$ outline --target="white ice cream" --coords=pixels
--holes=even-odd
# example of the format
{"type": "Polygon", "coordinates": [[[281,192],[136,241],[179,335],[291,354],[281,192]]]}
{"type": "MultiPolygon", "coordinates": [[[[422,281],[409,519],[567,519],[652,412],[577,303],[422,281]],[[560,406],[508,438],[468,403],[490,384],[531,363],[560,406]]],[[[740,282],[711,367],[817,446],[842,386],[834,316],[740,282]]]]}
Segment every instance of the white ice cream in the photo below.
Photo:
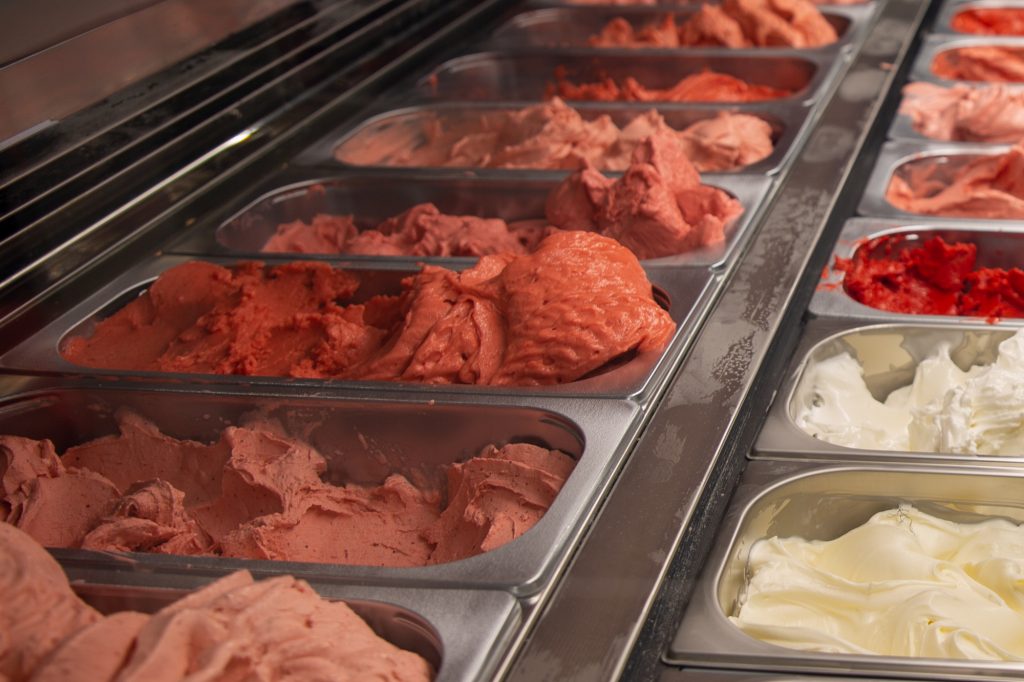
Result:
{"type": "Polygon", "coordinates": [[[809,434],[832,443],[852,448],[994,455],[1024,455],[1024,333],[1023,329],[1000,344],[997,360],[989,366],[975,366],[964,372],[951,361],[948,346],[943,346],[918,366],[912,384],[894,391],[882,403],[873,397],[864,382],[862,367],[846,353],[809,365],[797,390],[796,424],[809,434]]]}
{"type": "Polygon", "coordinates": [[[941,658],[1024,661],[1024,528],[1006,520],[994,519],[974,524],[959,524],[932,517],[908,505],[875,514],[868,522],[831,541],[808,541],[798,538],[768,538],[752,545],[747,566],[748,583],[740,596],[738,615],[729,619],[752,637],[777,645],[809,651],[941,658]]]}

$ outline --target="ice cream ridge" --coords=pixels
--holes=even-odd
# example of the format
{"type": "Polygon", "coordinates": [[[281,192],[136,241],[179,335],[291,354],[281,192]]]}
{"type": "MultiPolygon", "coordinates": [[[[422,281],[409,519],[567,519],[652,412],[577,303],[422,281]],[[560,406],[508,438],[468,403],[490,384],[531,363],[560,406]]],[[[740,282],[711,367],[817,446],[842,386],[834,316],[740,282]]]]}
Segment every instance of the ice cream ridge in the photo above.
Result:
{"type": "Polygon", "coordinates": [[[998,345],[998,356],[992,364],[973,366],[965,370],[952,361],[948,344],[941,345],[916,367],[912,383],[895,390],[883,397],[873,395],[865,382],[863,367],[847,352],[807,364],[794,395],[793,416],[797,426],[816,438],[845,447],[878,450],[948,453],[968,455],[1024,456],[1024,331],[1019,331],[998,345]]]}
{"type": "Polygon", "coordinates": [[[12,682],[169,682],[189,680],[325,680],[374,679],[425,681],[433,678],[432,666],[419,655],[399,648],[380,637],[344,603],[323,600],[306,582],[285,575],[255,582],[247,571],[235,572],[171,604],[152,615],[129,610],[103,616],[75,595],[57,562],[36,541],[10,525],[0,524],[0,644],[0,678],[12,682]]]}
{"type": "Polygon", "coordinates": [[[594,47],[653,47],[666,48],[704,46],[718,46],[734,48],[757,47],[818,47],[834,43],[839,39],[834,28],[810,0],[724,0],[719,4],[702,4],[694,14],[678,25],[674,14],[667,14],[657,23],[636,28],[627,20],[621,17],[614,19],[597,35],[590,38],[589,44],[594,47]]]}
{"type": "Polygon", "coordinates": [[[690,161],[701,172],[733,170],[759,161],[773,152],[772,128],[765,120],[753,115],[722,111],[715,116],[698,121],[678,132],[669,126],[658,112],[651,110],[635,117],[621,129],[605,113],[589,121],[559,98],[519,110],[484,113],[471,119],[437,115],[416,126],[393,125],[368,137],[360,136],[341,146],[334,154],[339,161],[355,165],[545,169],[574,169],[586,161],[600,170],[623,171],[629,166],[634,149],[645,139],[655,135],[678,136],[690,161]]]}
{"type": "Polygon", "coordinates": [[[976,316],[991,319],[1024,317],[1024,271],[1018,268],[976,268],[977,245],[966,242],[949,244],[940,237],[934,237],[912,247],[904,235],[886,235],[859,245],[851,259],[836,257],[835,269],[843,274],[843,288],[854,300],[872,307],[893,312],[917,314],[976,316]]]}
{"type": "Polygon", "coordinates": [[[960,84],[948,87],[922,82],[915,82],[904,86],[900,113],[910,118],[914,129],[923,136],[936,140],[1003,143],[1015,143],[1024,138],[1024,92],[1012,90],[1001,84],[970,86],[960,84]]]}
{"type": "Polygon", "coordinates": [[[886,191],[886,200],[894,206],[906,212],[927,215],[995,219],[1024,218],[1024,147],[1019,143],[1004,153],[981,155],[955,163],[948,163],[949,158],[915,160],[898,169],[891,178],[886,191]]]}
{"type": "MultiPolygon", "coordinates": [[[[546,200],[545,219],[508,222],[498,219],[442,214],[433,204],[420,204],[372,229],[359,230],[353,216],[316,215],[311,222],[297,221],[280,225],[262,249],[267,252],[339,253],[477,256],[503,252],[520,253],[536,250],[539,240],[562,230],[596,231],[613,238],[643,259],[670,256],[721,243],[729,226],[744,210],[738,201],[720,189],[703,184],[688,156],[698,153],[695,147],[683,144],[674,134],[662,131],[643,139],[632,150],[632,160],[623,178],[614,181],[603,176],[584,158],[582,168],[553,189],[546,200]]],[[[700,147],[708,152],[705,158],[730,156],[737,150],[726,140],[710,139],[700,147]]]]}
{"type": "Polygon", "coordinates": [[[561,452],[523,443],[484,447],[476,456],[446,467],[447,490],[422,489],[395,472],[378,485],[334,485],[321,480],[328,468],[325,457],[304,442],[284,436],[274,423],[261,423],[227,428],[215,443],[172,439],[136,413],[119,413],[119,433],[72,447],[59,457],[50,441],[0,435],[0,519],[22,530],[44,546],[345,564],[404,567],[450,562],[486,552],[508,543],[534,527],[550,506],[575,466],[573,460],[561,452]]]}
{"type": "Polygon", "coordinates": [[[1024,570],[1024,527],[1004,519],[988,519],[973,523],[957,523],[930,515],[908,504],[876,513],[866,522],[838,538],[824,541],[774,537],[763,539],[751,545],[745,573],[748,578],[738,600],[737,613],[729,619],[749,636],[780,646],[814,652],[1004,661],[1024,661],[1024,607],[1019,596],[1019,577],[1024,570]]]}
{"type": "Polygon", "coordinates": [[[663,88],[645,86],[631,76],[620,81],[607,77],[591,82],[577,83],[569,78],[565,69],[561,67],[555,69],[555,81],[546,88],[547,97],[557,96],[569,100],[618,102],[752,102],[785,98],[794,94],[793,90],[748,82],[729,74],[714,71],[709,69],[685,76],[673,85],[663,88]]]}

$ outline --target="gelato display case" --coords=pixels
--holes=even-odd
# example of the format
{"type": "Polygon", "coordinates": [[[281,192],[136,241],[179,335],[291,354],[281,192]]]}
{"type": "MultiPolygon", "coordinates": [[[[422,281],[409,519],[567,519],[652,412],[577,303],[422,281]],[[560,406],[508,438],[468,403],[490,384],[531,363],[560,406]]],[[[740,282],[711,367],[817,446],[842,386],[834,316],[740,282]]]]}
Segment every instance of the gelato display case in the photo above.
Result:
{"type": "Polygon", "coordinates": [[[567,0],[336,0],[99,2],[93,13],[53,0],[46,28],[23,8],[0,9],[0,18],[26,34],[5,49],[0,88],[12,104],[0,117],[0,540],[0,596],[29,580],[14,548],[22,546],[87,629],[8,664],[0,650],[0,677],[38,663],[48,675],[118,622],[105,665],[132,665],[149,629],[186,609],[195,624],[229,584],[252,593],[286,584],[316,609],[344,609],[357,631],[432,679],[451,681],[635,680],[749,682],[856,679],[1012,679],[1024,673],[1024,612],[1011,586],[1024,569],[1024,368],[1023,167],[1021,159],[1024,3],[950,0],[726,0],[642,2],[567,0]]]}

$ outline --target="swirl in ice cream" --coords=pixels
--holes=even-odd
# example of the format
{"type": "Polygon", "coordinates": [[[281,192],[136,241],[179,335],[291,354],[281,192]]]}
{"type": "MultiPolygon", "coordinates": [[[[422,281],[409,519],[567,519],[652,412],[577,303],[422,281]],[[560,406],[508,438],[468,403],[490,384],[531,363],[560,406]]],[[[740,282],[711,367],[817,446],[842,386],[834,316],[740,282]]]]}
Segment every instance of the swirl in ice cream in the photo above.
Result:
{"type": "Polygon", "coordinates": [[[1003,519],[990,519],[976,523],[957,523],[928,515],[908,504],[874,514],[866,523],[831,541],[809,541],[798,537],[762,539],[751,546],[747,563],[747,581],[740,595],[736,615],[729,619],[748,635],[776,645],[814,652],[985,660],[1024,661],[1024,603],[1018,586],[1024,571],[1024,527],[1003,519]]]}
{"type": "Polygon", "coordinates": [[[891,392],[884,400],[875,399],[865,383],[861,365],[846,352],[807,366],[795,394],[795,421],[800,428],[817,438],[842,446],[865,449],[1012,456],[1024,456],[1024,329],[999,344],[998,356],[993,364],[971,367],[965,372],[951,360],[949,346],[943,345],[917,366],[912,384],[891,392]]]}

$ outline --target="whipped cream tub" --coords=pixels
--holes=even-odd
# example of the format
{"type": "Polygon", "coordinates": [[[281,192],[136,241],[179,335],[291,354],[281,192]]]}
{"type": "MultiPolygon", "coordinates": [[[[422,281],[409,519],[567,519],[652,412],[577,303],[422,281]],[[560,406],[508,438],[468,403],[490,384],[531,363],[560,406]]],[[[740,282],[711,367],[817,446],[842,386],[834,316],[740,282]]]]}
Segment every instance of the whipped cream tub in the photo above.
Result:
{"type": "MultiPolygon", "coordinates": [[[[323,395],[333,391],[345,390],[372,396],[384,390],[428,400],[444,395],[458,394],[467,399],[489,395],[520,396],[535,395],[628,398],[644,405],[674,366],[675,359],[692,340],[696,325],[704,312],[717,275],[705,268],[648,268],[645,272],[652,285],[652,299],[676,324],[675,332],[662,349],[630,352],[617,356],[575,381],[544,386],[488,386],[418,383],[406,381],[360,381],[295,378],[283,376],[254,376],[117,370],[88,367],[70,362],[60,353],[72,337],[91,337],[97,323],[118,311],[136,298],[164,271],[193,259],[177,256],[159,256],[114,279],[0,357],[0,365],[9,369],[93,376],[147,377],[161,381],[185,381],[235,386],[291,386],[312,394],[323,395]]],[[[330,260],[331,264],[359,276],[359,288],[347,302],[362,303],[375,296],[399,294],[403,279],[421,270],[404,263],[388,263],[378,259],[360,262],[330,260]]],[[[203,259],[209,263],[230,267],[242,261],[235,259],[203,259]]],[[[294,260],[291,256],[285,259],[263,259],[267,268],[294,260]]],[[[454,265],[455,269],[467,267],[464,263],[454,265]]]]}
{"type": "MultiPolygon", "coordinates": [[[[372,227],[419,204],[433,203],[442,213],[497,218],[508,221],[544,220],[546,198],[566,174],[553,178],[534,172],[509,175],[507,171],[496,177],[459,178],[417,173],[404,177],[399,170],[397,175],[390,173],[315,177],[311,180],[308,173],[295,174],[304,179],[274,185],[218,225],[215,218],[201,220],[165,248],[165,252],[201,256],[228,254],[271,260],[285,258],[346,260],[365,264],[389,262],[413,269],[421,263],[436,263],[459,269],[474,263],[476,258],[406,256],[375,256],[260,253],[280,225],[301,220],[308,224],[319,214],[352,215],[359,226],[372,227]]],[[[705,184],[716,186],[736,198],[743,205],[743,213],[728,224],[725,241],[675,255],[644,260],[648,266],[710,266],[726,261],[747,236],[747,228],[758,215],[771,183],[771,178],[723,174],[705,177],[705,184]]]]}
{"type": "Polygon", "coordinates": [[[984,324],[895,324],[859,326],[849,320],[817,319],[809,322],[750,457],[828,461],[872,461],[946,465],[966,468],[983,466],[1018,467],[1024,463],[1024,444],[1018,445],[1018,435],[1022,436],[1017,372],[1024,370],[1015,353],[1024,338],[1014,331],[1022,328],[999,328],[984,324]],[[915,374],[926,359],[914,390],[915,374]]]}
{"type": "MultiPolygon", "coordinates": [[[[832,78],[839,63],[833,56],[804,51],[769,55],[751,50],[725,51],[713,48],[690,48],[683,54],[607,52],[591,50],[524,50],[475,53],[447,60],[418,82],[415,93],[418,98],[433,101],[536,101],[546,98],[556,79],[556,68],[567,79],[576,83],[600,81],[608,77],[620,82],[627,78],[633,78],[646,88],[669,88],[684,78],[709,69],[733,76],[753,84],[792,90],[793,94],[779,100],[804,103],[817,99],[824,84],[832,78]]],[[[655,101],[649,103],[661,110],[672,104],[655,101]]]]}
{"type": "MultiPolygon", "coordinates": [[[[919,183],[925,183],[934,189],[927,195],[933,197],[949,186],[970,163],[1008,153],[1012,148],[1008,145],[944,142],[918,142],[906,140],[895,140],[884,144],[879,154],[858,208],[859,215],[889,219],[946,219],[991,225],[993,221],[1022,220],[1018,218],[998,216],[990,214],[970,216],[950,212],[957,209],[944,209],[941,204],[935,213],[910,211],[893,204],[886,195],[894,178],[899,178],[914,187],[919,183]]],[[[979,198],[978,205],[991,207],[992,202],[979,198]]],[[[945,205],[958,207],[958,202],[951,199],[945,205]]]]}
{"type": "MultiPolygon", "coordinates": [[[[379,588],[359,586],[313,586],[326,599],[345,601],[382,638],[403,649],[419,654],[431,664],[436,674],[435,682],[489,679],[495,661],[507,644],[508,638],[521,619],[520,609],[511,595],[490,591],[447,590],[443,592],[403,588],[379,588]]],[[[82,562],[65,562],[64,566],[78,596],[105,615],[128,610],[153,613],[204,585],[205,581],[165,574],[147,586],[124,584],[125,574],[99,571],[82,562]]]]}
{"type": "MultiPolygon", "coordinates": [[[[519,537],[475,556],[426,566],[400,567],[228,558],[215,556],[69,549],[54,550],[62,561],[117,572],[117,580],[158,587],[165,572],[193,578],[219,576],[244,567],[257,577],[290,574],[316,584],[499,589],[515,595],[531,595],[544,588],[562,564],[623,457],[639,420],[637,407],[625,401],[497,401],[480,396],[471,406],[453,399],[403,400],[383,391],[366,400],[292,395],[286,391],[258,394],[250,388],[235,391],[198,386],[111,386],[90,382],[49,381],[26,377],[7,377],[12,390],[0,405],[0,434],[53,442],[57,453],[101,437],[118,434],[126,414],[133,418],[129,427],[143,419],[171,439],[216,443],[228,427],[250,425],[271,435],[279,428],[289,437],[312,446],[327,461],[319,480],[334,485],[380,486],[391,474],[400,474],[419,490],[445,492],[448,466],[475,456],[488,444],[526,443],[562,452],[574,462],[568,476],[537,523],[519,537]]],[[[243,434],[230,436],[234,443],[263,442],[243,434]]],[[[144,431],[130,443],[150,442],[144,431]]],[[[134,426],[124,433],[139,433],[134,426]]]]}
{"type": "MultiPolygon", "coordinates": [[[[991,555],[983,550],[994,537],[1006,539],[1024,535],[1024,477],[1007,471],[965,471],[946,467],[866,466],[813,466],[792,462],[754,462],[749,465],[732,500],[679,629],[665,656],[666,663],[692,666],[799,673],[838,674],[936,680],[982,680],[1019,679],[1024,672],[1022,661],[977,660],[954,657],[978,654],[968,629],[998,638],[1005,636],[989,623],[1015,623],[1022,615],[994,597],[989,604],[985,598],[1003,584],[1007,598],[1014,592],[1011,566],[1024,562],[1021,544],[993,545],[1008,563],[989,562],[987,583],[994,586],[969,592],[962,570],[950,568],[960,560],[951,557],[948,564],[924,557],[933,538],[961,551],[963,557],[973,556],[971,541],[982,554],[978,570],[991,555]],[[853,573],[855,577],[804,581],[795,573],[782,581],[793,593],[793,604],[811,603],[810,612],[846,614],[843,626],[812,623],[812,616],[800,620],[808,625],[802,630],[745,627],[765,638],[791,636],[790,647],[767,643],[744,632],[730,618],[761,604],[761,558],[771,555],[774,543],[754,543],[772,537],[827,541],[842,537],[844,544],[824,548],[821,574],[832,560],[837,574],[853,573]],[[836,632],[894,645],[909,639],[906,650],[929,651],[929,656],[823,652],[795,648],[817,638],[825,642],[836,632]],[[934,576],[945,578],[959,590],[930,602],[908,595],[923,585],[941,589],[934,576]],[[800,585],[817,584],[821,597],[804,598],[800,585]],[[883,528],[844,535],[881,513],[868,528],[883,528]],[[960,634],[943,637],[948,628],[930,628],[923,623],[937,621],[960,634]],[[860,561],[860,574],[878,578],[876,583],[847,567],[860,561]],[[987,610],[981,619],[974,598],[987,610]],[[945,567],[928,576],[932,563],[945,567]],[[983,522],[985,527],[951,526],[983,522]]],[[[815,557],[817,549],[794,549],[791,557],[815,557]]],[[[787,623],[796,622],[798,611],[790,611],[787,623]]],[[[781,558],[779,567],[791,565],[781,558]]]]}
{"type": "MultiPolygon", "coordinates": [[[[635,29],[658,23],[667,13],[663,8],[653,11],[647,7],[611,6],[553,8],[533,10],[518,14],[494,32],[490,44],[501,47],[564,48],[589,48],[589,38],[599,34],[612,19],[625,18],[635,29]]],[[[837,42],[819,47],[803,48],[835,53],[848,44],[857,44],[873,8],[853,5],[820,8],[825,19],[839,36],[837,42]]],[[[677,25],[685,22],[697,12],[698,5],[693,4],[688,7],[671,10],[677,25]]],[[[646,48],[648,50],[691,50],[691,47],[660,48],[646,48]]],[[[801,49],[796,48],[752,48],[758,50],[801,49]]]]}
{"type": "Polygon", "coordinates": [[[891,242],[891,254],[883,256],[883,260],[895,260],[903,250],[917,248],[930,239],[938,237],[948,243],[969,243],[977,246],[976,268],[1016,269],[1024,263],[1024,231],[1014,224],[982,226],[976,222],[949,220],[893,220],[870,218],[853,218],[846,222],[830,257],[826,271],[816,289],[808,308],[813,316],[821,318],[838,318],[876,323],[881,322],[945,323],[953,325],[976,324],[982,321],[992,325],[1014,327],[1024,324],[1024,319],[1003,317],[994,319],[980,317],[945,315],[922,315],[887,311],[864,304],[851,297],[844,288],[844,273],[834,267],[836,258],[850,259],[861,249],[869,249],[869,241],[878,238],[894,238],[900,241],[891,242]]]}

